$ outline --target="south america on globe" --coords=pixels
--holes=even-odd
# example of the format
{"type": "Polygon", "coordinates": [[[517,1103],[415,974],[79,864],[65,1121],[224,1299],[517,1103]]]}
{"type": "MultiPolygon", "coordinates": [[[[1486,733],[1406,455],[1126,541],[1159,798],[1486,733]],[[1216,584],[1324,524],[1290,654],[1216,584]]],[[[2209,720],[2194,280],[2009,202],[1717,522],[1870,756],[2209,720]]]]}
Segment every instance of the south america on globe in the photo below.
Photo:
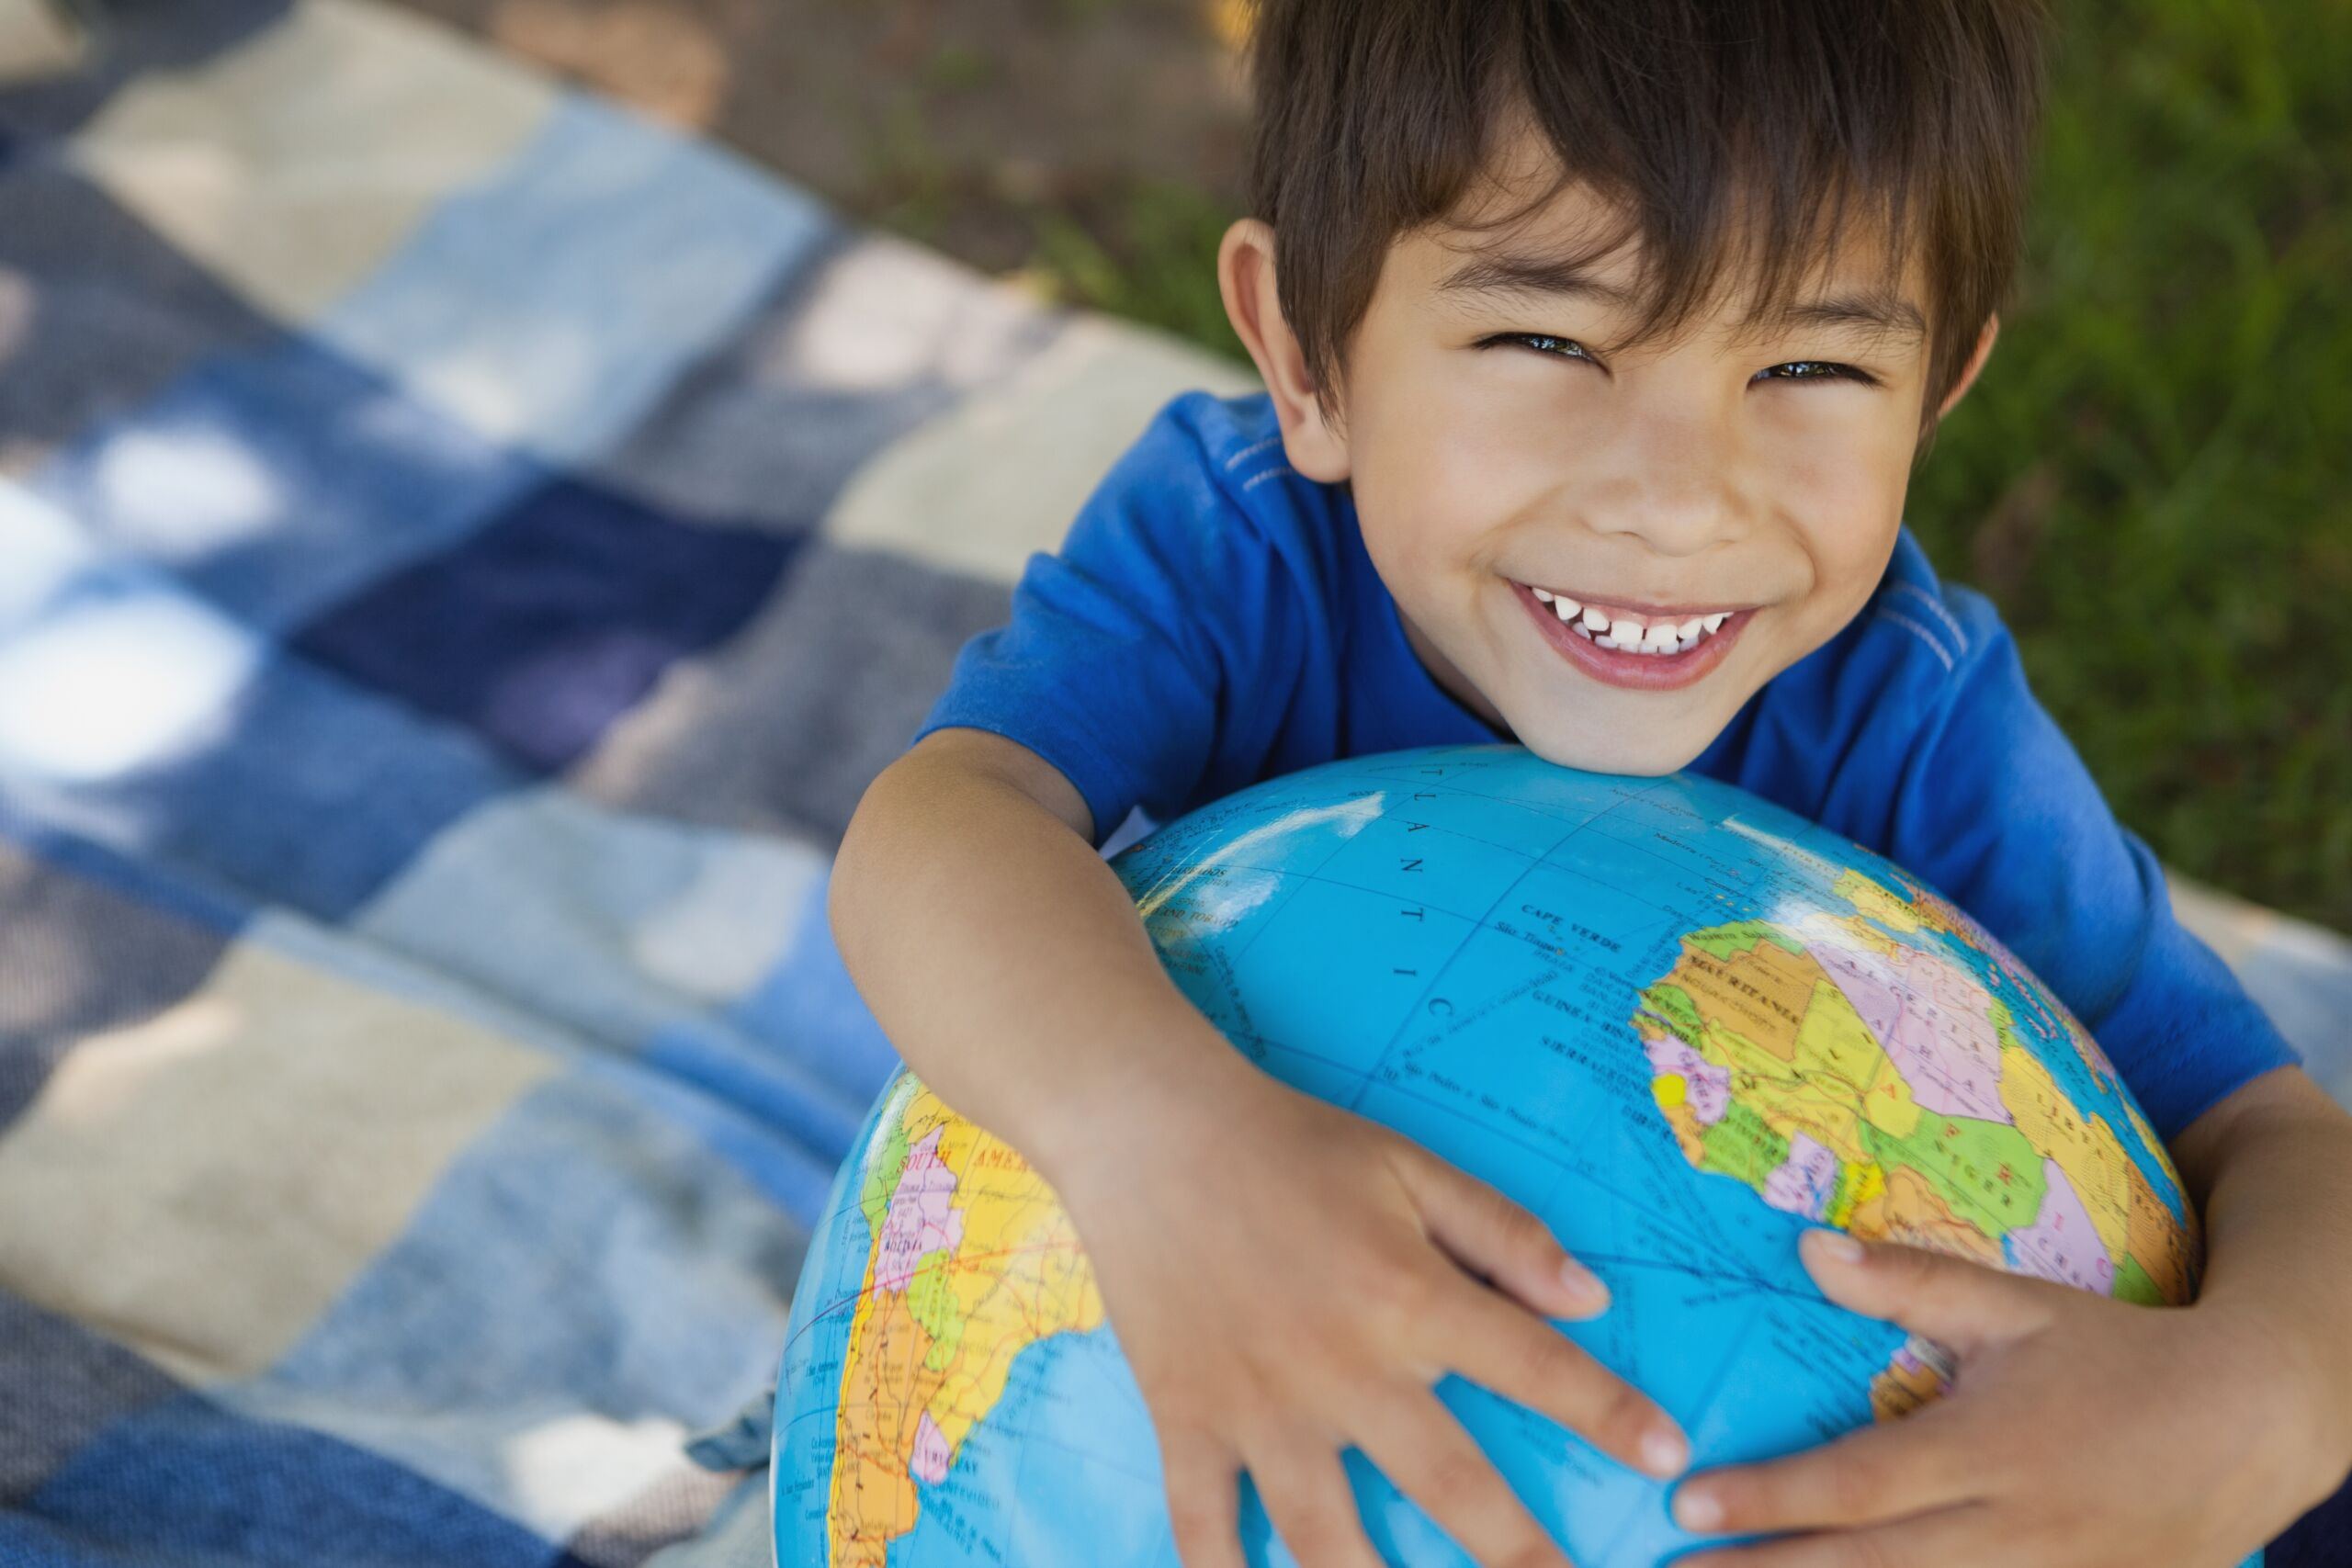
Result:
{"type": "MultiPolygon", "coordinates": [[[[2192,1300],[2202,1257],[2197,1224],[2160,1141],[2090,1036],[2001,943],[1918,880],[1852,842],[1732,786],[1697,777],[1616,778],[1562,769],[1514,746],[1418,750],[1340,761],[1257,784],[1165,825],[1112,859],[1172,980],[1238,1048],[1283,1082],[1396,1129],[1530,1208],[1611,1291],[1604,1315],[1555,1326],[1663,1404],[1692,1438],[1695,1468],[1781,1456],[1946,1393],[1951,1367],[1939,1348],[1826,1302],[1797,1259],[1797,1235],[1815,1225],[1928,1247],[2152,1307],[2192,1300]]],[[[778,1378],[771,1485],[778,1568],[1177,1568],[1153,1430],[1071,1220],[1022,1156],[902,1073],[884,1090],[838,1179],[802,1269],[778,1378]]],[[[1547,1418],[1453,1376],[1437,1392],[1579,1568],[1649,1568],[1700,1544],[1670,1521],[1668,1485],[1617,1464],[1547,1418]]],[[[1450,1568],[1471,1561],[1359,1452],[1344,1457],[1370,1539],[1399,1568],[1450,1568]]],[[[1240,1531],[1252,1567],[1293,1562],[1244,1482],[1240,1531]]]]}

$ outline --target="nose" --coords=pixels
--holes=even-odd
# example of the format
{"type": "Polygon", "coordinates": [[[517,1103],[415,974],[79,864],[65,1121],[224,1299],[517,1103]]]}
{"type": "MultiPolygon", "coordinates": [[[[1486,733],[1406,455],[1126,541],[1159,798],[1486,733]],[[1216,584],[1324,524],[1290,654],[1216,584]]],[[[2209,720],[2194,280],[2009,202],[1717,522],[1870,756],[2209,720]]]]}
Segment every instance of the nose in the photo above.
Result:
{"type": "Polygon", "coordinates": [[[1697,556],[1743,536],[1751,525],[1755,506],[1740,433],[1731,422],[1703,409],[1653,404],[1626,410],[1584,477],[1577,501],[1585,525],[1594,534],[1622,536],[1667,558],[1697,556]]]}

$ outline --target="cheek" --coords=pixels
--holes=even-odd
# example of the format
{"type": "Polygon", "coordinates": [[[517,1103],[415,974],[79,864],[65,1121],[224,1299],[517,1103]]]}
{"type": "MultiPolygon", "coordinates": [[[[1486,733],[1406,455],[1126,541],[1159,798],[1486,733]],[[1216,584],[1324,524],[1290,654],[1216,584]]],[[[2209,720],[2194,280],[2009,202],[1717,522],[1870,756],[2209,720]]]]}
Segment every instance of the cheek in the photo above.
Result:
{"type": "Polygon", "coordinates": [[[1423,430],[1411,438],[1387,437],[1367,446],[1375,457],[1356,466],[1353,489],[1367,552],[1402,597],[1409,595],[1408,581],[1426,592],[1449,576],[1481,570],[1479,540],[1498,511],[1495,486],[1482,481],[1476,467],[1440,433],[1423,430]]]}
{"type": "Polygon", "coordinates": [[[1574,367],[1545,365],[1530,355],[1500,359],[1503,350],[1470,351],[1448,343],[1415,341],[1409,344],[1367,343],[1361,407],[1351,404],[1359,497],[1373,491],[1407,499],[1420,515],[1446,521],[1450,532],[1472,531],[1526,511],[1561,483],[1564,451],[1561,432],[1581,423],[1577,410],[1564,407],[1557,394],[1574,367]]]}
{"type": "Polygon", "coordinates": [[[1891,556],[1900,525],[1900,492],[1891,498],[1880,495],[1856,499],[1834,512],[1822,512],[1808,531],[1808,549],[1816,565],[1821,593],[1845,614],[1858,608],[1875,588],[1891,556]]]}
{"type": "Polygon", "coordinates": [[[1452,418],[1442,399],[1430,398],[1398,400],[1382,412],[1383,418],[1366,418],[1356,424],[1353,472],[1354,492],[1368,535],[1377,525],[1385,529],[1400,518],[1415,519],[1422,527],[1459,507],[1474,467],[1461,446],[1461,424],[1452,418]]]}
{"type": "Polygon", "coordinates": [[[1560,489],[1559,465],[1544,452],[1544,443],[1497,431],[1491,423],[1447,418],[1439,409],[1427,408],[1421,420],[1396,423],[1361,447],[1365,456],[1355,467],[1354,491],[1368,552],[1408,604],[1415,591],[1405,583],[1413,579],[1428,610],[1431,595],[1476,594],[1495,574],[1504,551],[1500,542],[1545,510],[1560,489]]]}
{"type": "Polygon", "coordinates": [[[1792,522],[1815,570],[1818,599],[1848,614],[1860,605],[1874,588],[1893,550],[1907,486],[1910,449],[1906,431],[1901,439],[1883,430],[1858,432],[1849,423],[1834,430],[1793,431],[1779,446],[1774,479],[1775,510],[1792,522]]]}
{"type": "Polygon", "coordinates": [[[1410,616],[1424,623],[1443,617],[1453,578],[1459,572],[1461,553],[1448,521],[1432,500],[1386,484],[1368,485],[1360,475],[1357,483],[1358,512],[1365,548],[1375,570],[1402,609],[1410,616]]]}

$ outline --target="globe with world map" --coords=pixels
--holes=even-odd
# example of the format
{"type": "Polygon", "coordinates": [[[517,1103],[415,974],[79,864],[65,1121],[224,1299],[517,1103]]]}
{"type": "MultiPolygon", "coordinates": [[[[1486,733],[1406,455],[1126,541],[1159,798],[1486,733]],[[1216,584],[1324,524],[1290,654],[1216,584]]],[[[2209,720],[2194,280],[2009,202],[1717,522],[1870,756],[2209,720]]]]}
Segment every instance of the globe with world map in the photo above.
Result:
{"type": "MultiPolygon", "coordinates": [[[[1611,1287],[1610,1311],[1558,1328],[1658,1400],[1689,1432],[1700,1467],[1791,1452],[1940,1396],[1951,1368],[1938,1347],[1826,1302],[1797,1259],[1797,1235],[1816,1224],[1915,1244],[2141,1303],[2188,1302],[2199,1269],[2199,1234],[2162,1145],[2089,1035],[2010,953],[1953,906],[1883,858],[1740,790],[1699,777],[1618,778],[1571,772],[1512,746],[1409,750],[1335,762],[1254,785],[1157,829],[1112,860],[1172,979],[1235,1045],[1283,1082],[1396,1129],[1530,1208],[1611,1287]]],[[[776,1561],[786,1568],[1176,1563],[1152,1428],[1072,1223],[1023,1157],[903,1073],[886,1089],[841,1175],[804,1264],[779,1376],[772,1470],[776,1561]]],[[[1542,1416],[1455,1377],[1438,1393],[1582,1568],[1656,1564],[1695,1544],[1668,1517],[1668,1486],[1614,1463],[1542,1416]]],[[[1470,1560],[1352,1450],[1345,1457],[1369,1535],[1388,1562],[1422,1568],[1470,1560]]],[[[1291,1562],[1245,1484],[1240,1530],[1252,1565],[1291,1562]]]]}

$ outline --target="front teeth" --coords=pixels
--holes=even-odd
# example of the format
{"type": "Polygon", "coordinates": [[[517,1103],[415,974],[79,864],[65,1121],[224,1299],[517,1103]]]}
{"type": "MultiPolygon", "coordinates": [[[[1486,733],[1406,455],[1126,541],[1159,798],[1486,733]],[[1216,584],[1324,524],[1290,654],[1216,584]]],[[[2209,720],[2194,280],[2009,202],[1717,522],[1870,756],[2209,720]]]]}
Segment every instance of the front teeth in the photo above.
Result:
{"type": "Polygon", "coordinates": [[[1557,617],[1577,634],[1601,647],[1656,656],[1669,656],[1688,651],[1705,637],[1716,633],[1729,618],[1729,613],[1720,613],[1673,622],[1645,623],[1637,617],[1622,614],[1614,616],[1597,606],[1583,604],[1569,597],[1531,585],[1531,591],[1539,602],[1549,604],[1557,617]]]}

